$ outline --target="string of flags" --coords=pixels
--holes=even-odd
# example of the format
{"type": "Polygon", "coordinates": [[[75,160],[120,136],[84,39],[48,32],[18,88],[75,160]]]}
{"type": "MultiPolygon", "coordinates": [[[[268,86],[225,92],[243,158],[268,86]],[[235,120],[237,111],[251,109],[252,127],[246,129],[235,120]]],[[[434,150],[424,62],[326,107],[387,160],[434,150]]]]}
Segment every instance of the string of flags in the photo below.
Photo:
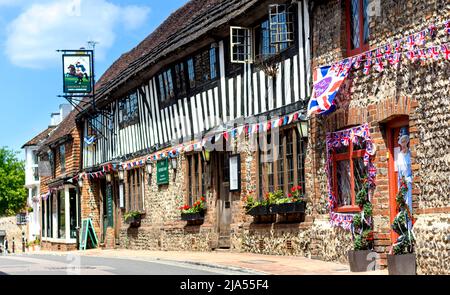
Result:
{"type": "MultiPolygon", "coordinates": [[[[412,63],[421,62],[422,65],[428,60],[436,61],[442,58],[446,60],[450,60],[450,42],[435,45],[424,48],[428,38],[435,40],[438,31],[437,25],[433,24],[426,29],[394,41],[386,43],[379,47],[370,50],[352,57],[349,57],[336,62],[331,65],[318,67],[313,72],[313,81],[314,79],[313,93],[308,105],[308,116],[315,114],[327,115],[336,109],[335,98],[339,92],[341,86],[352,69],[362,69],[364,75],[368,75],[374,70],[379,73],[383,72],[387,66],[398,67],[404,57],[412,63]]],[[[444,33],[450,36],[450,19],[444,23],[444,33]]]]}
{"type": "Polygon", "coordinates": [[[121,165],[123,170],[128,170],[144,166],[148,161],[153,162],[168,158],[175,158],[183,153],[195,151],[201,151],[201,150],[214,142],[219,142],[222,137],[227,141],[235,139],[243,134],[247,135],[265,132],[299,121],[302,113],[300,110],[291,114],[265,121],[266,122],[242,125],[204,138],[195,142],[180,144],[168,150],[160,151],[133,161],[118,164],[116,163],[111,163],[107,164],[102,167],[102,172],[105,173],[118,170],[121,165]]]}
{"type": "MultiPolygon", "coordinates": [[[[378,72],[382,72],[386,65],[397,66],[401,61],[405,57],[412,62],[431,60],[437,60],[442,57],[447,60],[450,60],[450,42],[446,42],[442,44],[435,45],[424,48],[429,38],[433,40],[437,37],[438,26],[432,23],[428,28],[421,31],[385,44],[352,57],[346,58],[336,62],[331,65],[331,70],[338,73],[347,72],[352,68],[359,69],[363,66],[363,71],[365,75],[370,74],[372,68],[378,72]]],[[[450,36],[450,20],[444,21],[444,29],[446,34],[450,36]]]]}

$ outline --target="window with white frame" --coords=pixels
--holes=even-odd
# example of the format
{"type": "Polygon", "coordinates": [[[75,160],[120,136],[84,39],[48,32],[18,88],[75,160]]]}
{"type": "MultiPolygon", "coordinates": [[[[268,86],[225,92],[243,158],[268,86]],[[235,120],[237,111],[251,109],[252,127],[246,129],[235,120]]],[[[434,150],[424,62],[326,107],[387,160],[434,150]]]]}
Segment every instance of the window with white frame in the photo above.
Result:
{"type": "Polygon", "coordinates": [[[230,27],[230,33],[231,39],[230,37],[231,61],[234,63],[253,63],[253,33],[252,29],[243,27],[230,27]]]}
{"type": "Polygon", "coordinates": [[[291,5],[283,4],[276,4],[272,5],[269,5],[269,25],[271,44],[276,45],[288,46],[289,43],[293,43],[295,41],[294,36],[294,28],[293,13],[293,9],[291,5]]]}

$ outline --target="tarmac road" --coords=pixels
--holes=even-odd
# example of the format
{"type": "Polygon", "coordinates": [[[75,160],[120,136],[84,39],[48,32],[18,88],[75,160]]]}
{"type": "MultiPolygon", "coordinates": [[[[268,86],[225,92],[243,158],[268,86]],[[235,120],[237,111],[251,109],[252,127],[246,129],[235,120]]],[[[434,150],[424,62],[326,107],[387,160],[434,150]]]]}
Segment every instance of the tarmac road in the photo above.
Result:
{"type": "Polygon", "coordinates": [[[84,256],[80,256],[76,254],[50,255],[33,255],[18,255],[0,256],[0,275],[247,275],[250,273],[237,270],[220,269],[204,266],[166,261],[154,261],[119,258],[84,256]]]}

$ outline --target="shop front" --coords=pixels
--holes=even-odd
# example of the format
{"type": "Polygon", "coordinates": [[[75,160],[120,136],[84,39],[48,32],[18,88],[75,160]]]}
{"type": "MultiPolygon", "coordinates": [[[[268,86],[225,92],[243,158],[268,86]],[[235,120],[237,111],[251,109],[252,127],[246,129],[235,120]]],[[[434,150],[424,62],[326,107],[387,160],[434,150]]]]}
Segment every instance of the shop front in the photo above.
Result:
{"type": "Polygon", "coordinates": [[[42,248],[48,250],[77,250],[77,231],[79,230],[80,224],[79,195],[76,187],[70,184],[66,184],[62,186],[51,188],[49,193],[43,196],[41,205],[42,211],[42,248]]]}

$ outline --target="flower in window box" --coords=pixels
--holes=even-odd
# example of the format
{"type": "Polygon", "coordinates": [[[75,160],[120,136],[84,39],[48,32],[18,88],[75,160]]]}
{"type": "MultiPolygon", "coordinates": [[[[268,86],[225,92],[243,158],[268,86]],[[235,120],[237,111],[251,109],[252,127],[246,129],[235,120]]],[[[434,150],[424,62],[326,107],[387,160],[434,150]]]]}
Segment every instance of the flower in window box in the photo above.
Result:
{"type": "Polygon", "coordinates": [[[192,206],[186,205],[181,206],[179,209],[181,212],[181,216],[182,220],[199,220],[204,219],[204,214],[206,210],[206,201],[205,197],[202,196],[199,200],[195,202],[192,206]]]}
{"type": "Polygon", "coordinates": [[[126,223],[130,224],[130,227],[139,227],[141,224],[141,220],[144,213],[137,211],[130,211],[124,214],[124,219],[126,223]]]}

